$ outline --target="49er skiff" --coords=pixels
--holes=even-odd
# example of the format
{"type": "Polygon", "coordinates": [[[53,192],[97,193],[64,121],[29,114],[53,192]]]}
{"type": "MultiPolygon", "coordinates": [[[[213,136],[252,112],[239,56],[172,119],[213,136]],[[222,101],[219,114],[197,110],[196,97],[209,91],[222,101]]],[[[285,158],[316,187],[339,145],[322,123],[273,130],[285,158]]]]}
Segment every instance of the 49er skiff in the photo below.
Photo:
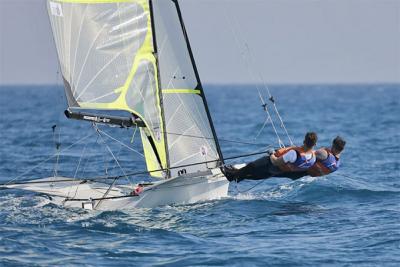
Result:
{"type": "Polygon", "coordinates": [[[177,203],[189,203],[223,197],[227,196],[229,183],[219,168],[224,163],[201,84],[177,0],[48,0],[47,5],[64,84],[68,106],[66,113],[68,118],[124,127],[139,127],[148,173],[152,176],[161,180],[150,184],[126,185],[118,185],[115,178],[111,184],[95,179],[77,179],[62,177],[53,177],[21,183],[9,183],[6,187],[23,189],[43,193],[50,196],[56,203],[69,207],[78,207],[103,210],[139,207],[149,207],[177,203]],[[131,117],[120,117],[104,115],[108,111],[128,111],[131,117]]]}

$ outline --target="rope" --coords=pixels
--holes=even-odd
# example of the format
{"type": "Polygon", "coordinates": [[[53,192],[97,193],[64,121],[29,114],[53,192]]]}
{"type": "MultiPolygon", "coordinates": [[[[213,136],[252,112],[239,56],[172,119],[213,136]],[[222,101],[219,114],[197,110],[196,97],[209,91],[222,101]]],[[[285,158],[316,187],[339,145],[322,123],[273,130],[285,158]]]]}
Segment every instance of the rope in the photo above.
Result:
{"type": "MultiPolygon", "coordinates": [[[[279,146],[284,147],[284,145],[276,129],[275,124],[268,110],[267,105],[264,100],[264,98],[259,87],[258,83],[256,82],[255,86],[258,92],[259,97],[262,103],[264,110],[267,114],[267,118],[266,122],[268,121],[270,122],[275,134],[277,137],[279,146]]],[[[248,58],[246,58],[245,53],[241,53],[242,59],[247,68],[247,70],[252,79],[257,82],[256,76],[253,70],[250,65],[248,58]]],[[[225,11],[225,16],[227,20],[235,40],[236,45],[240,50],[240,42],[237,34],[233,27],[232,22],[229,18],[226,9],[225,11]]],[[[264,123],[261,129],[257,135],[255,139],[257,138],[265,127],[267,123],[264,123]]],[[[245,43],[245,47],[246,47],[248,51],[250,51],[249,47],[247,43],[245,43]]],[[[261,74],[258,75],[261,76],[261,74]]]]}
{"type": "MultiPolygon", "coordinates": [[[[117,168],[118,167],[116,163],[110,168],[109,169],[110,162],[109,164],[108,160],[105,160],[105,175],[108,175],[110,169],[111,171],[117,168]]],[[[120,155],[122,150],[123,146],[120,146],[117,153],[116,152],[116,156],[118,159],[120,155]]]]}
{"type": "MultiPolygon", "coordinates": [[[[18,180],[19,179],[28,173],[32,171],[41,165],[52,159],[58,155],[53,155],[44,160],[30,169],[26,171],[20,175],[12,179],[6,183],[0,185],[8,185],[14,181],[18,180]]],[[[62,152],[69,150],[72,147],[76,145],[84,140],[85,140],[94,134],[95,133],[92,133],[88,135],[79,140],[66,148],[62,150],[59,151],[62,152]]]]}
{"type": "MultiPolygon", "coordinates": [[[[270,100],[274,106],[274,110],[280,122],[280,126],[284,131],[291,145],[294,146],[293,141],[289,134],[281,116],[279,112],[274,99],[261,72],[258,70],[258,75],[259,79],[263,85],[264,88],[267,92],[270,100]]],[[[245,53],[241,53],[244,62],[250,75],[254,81],[258,81],[255,76],[253,69],[251,67],[254,63],[254,57],[252,51],[249,46],[248,43],[244,42],[247,54],[246,58],[245,53]]],[[[276,129],[275,125],[273,121],[270,113],[267,108],[267,104],[265,102],[260,89],[257,82],[256,82],[256,86],[259,96],[264,108],[265,112],[267,112],[268,118],[269,118],[274,131],[278,138],[278,142],[280,147],[285,147],[285,146],[280,137],[276,129]]],[[[225,16],[227,20],[236,43],[237,46],[240,50],[240,44],[238,36],[234,29],[232,21],[229,19],[226,9],[225,11],[225,16]]],[[[256,138],[257,138],[264,128],[266,124],[264,123],[256,138]]]]}
{"type": "Polygon", "coordinates": [[[267,104],[264,104],[263,107],[264,107],[264,111],[266,112],[268,117],[266,118],[269,119],[271,121],[271,125],[277,137],[279,146],[282,148],[286,147],[285,146],[281,139],[279,134],[278,133],[274,123],[273,122],[273,121],[268,109],[267,104]]]}
{"type": "MultiPolygon", "coordinates": [[[[281,128],[284,129],[284,130],[289,141],[292,146],[294,146],[293,142],[288,132],[281,116],[277,108],[275,100],[271,93],[267,84],[265,81],[264,77],[260,71],[258,73],[260,81],[262,82],[264,88],[267,92],[269,97],[270,103],[271,101],[274,107],[275,113],[279,119],[281,128]]],[[[254,57],[252,51],[247,43],[245,43],[245,47],[247,48],[247,52],[249,56],[250,60],[249,61],[254,63],[254,57]]]]}
{"type": "Polygon", "coordinates": [[[96,128],[95,126],[97,132],[102,134],[106,136],[112,140],[116,142],[122,146],[123,146],[129,150],[134,152],[138,154],[144,158],[145,158],[145,155],[134,149],[128,146],[122,142],[111,136],[105,132],[101,130],[96,126],[96,128]]]}
{"type": "Polygon", "coordinates": [[[58,176],[58,169],[60,153],[59,149],[61,145],[60,129],[58,132],[58,142],[56,139],[56,129],[57,125],[53,125],[52,127],[53,135],[53,141],[55,146],[55,150],[56,160],[54,167],[54,175],[53,173],[54,178],[58,176]]]}
{"type": "MultiPolygon", "coordinates": [[[[262,146],[266,146],[269,145],[265,143],[261,143],[249,142],[241,140],[237,140],[222,138],[218,138],[218,141],[234,143],[238,144],[251,145],[262,146]]],[[[212,137],[208,137],[192,135],[178,133],[170,132],[162,132],[168,135],[182,136],[185,137],[193,138],[210,140],[214,140],[214,138],[212,137]]],[[[136,126],[133,134],[131,139],[131,143],[132,143],[136,133],[138,127],[136,126]]],[[[112,127],[114,126],[107,125],[106,126],[112,127]]],[[[106,135],[104,131],[101,132],[106,135]]],[[[118,140],[112,139],[116,141],[118,140]]]]}
{"type": "MultiPolygon", "coordinates": [[[[101,134],[102,130],[101,132],[95,123],[93,125],[95,129],[99,136],[106,148],[113,158],[115,162],[121,170],[122,171],[124,175],[121,177],[126,177],[128,182],[132,185],[131,181],[129,179],[124,170],[117,159],[112,151],[105,141],[101,134]]],[[[119,143],[123,144],[122,142],[119,143]]]]}
{"type": "Polygon", "coordinates": [[[264,83],[264,78],[263,80],[264,88],[266,89],[269,95],[269,99],[273,104],[275,112],[280,121],[280,125],[282,129],[283,128],[288,139],[292,147],[293,145],[294,147],[294,143],[288,132],[286,127],[280,114],[277,108],[277,106],[275,102],[275,100],[270,92],[269,88],[265,82],[264,83]]]}
{"type": "MultiPolygon", "coordinates": [[[[133,186],[122,167],[119,163],[118,159],[117,159],[112,151],[105,141],[100,132],[100,131],[95,123],[94,122],[93,126],[101,139],[103,143],[112,156],[116,163],[123,173],[130,184],[133,186]]],[[[106,198],[110,191],[113,187],[114,186],[116,181],[117,181],[117,178],[115,178],[107,190],[102,197],[102,198],[106,198]]],[[[95,208],[98,208],[99,206],[102,202],[102,200],[101,200],[96,204],[95,208]]]]}
{"type": "Polygon", "coordinates": [[[136,124],[135,129],[132,135],[131,139],[130,143],[131,141],[131,145],[134,141],[134,140],[138,127],[136,124]]]}
{"type": "MultiPolygon", "coordinates": [[[[83,174],[81,175],[84,175],[86,171],[86,169],[89,164],[88,164],[90,160],[90,156],[89,158],[88,156],[84,163],[82,169],[81,173],[83,174]]],[[[96,137],[95,144],[99,144],[98,141],[99,143],[98,139],[99,141],[99,136],[97,135],[96,137]]]]}
{"type": "MultiPolygon", "coordinates": [[[[112,176],[102,176],[84,179],[81,180],[85,181],[94,181],[101,180],[114,179],[118,179],[126,177],[138,175],[149,174],[153,172],[167,171],[169,170],[187,167],[204,164],[207,163],[220,162],[219,158],[218,160],[212,160],[204,162],[201,162],[189,164],[167,168],[159,169],[151,171],[143,171],[127,173],[124,173],[124,175],[112,176]]],[[[235,159],[248,157],[258,155],[265,154],[269,151],[260,151],[262,152],[257,152],[239,155],[225,158],[225,160],[231,160],[235,159]]],[[[23,184],[48,183],[48,181],[22,181],[18,183],[13,183],[14,185],[17,184],[23,184]]],[[[77,181],[74,179],[64,179],[62,180],[58,180],[54,182],[60,182],[77,181]]],[[[9,185],[11,181],[9,182],[4,184],[0,184],[0,186],[9,185]]],[[[218,167],[222,167],[226,164],[222,164],[218,167]]]]}
{"type": "MultiPolygon", "coordinates": [[[[73,178],[75,179],[79,169],[82,159],[83,158],[86,151],[87,146],[87,142],[82,150],[81,157],[79,159],[78,164],[75,171],[74,176],[73,178]]],[[[72,187],[72,185],[71,185],[68,190],[68,192],[67,196],[69,197],[72,187]]],[[[76,196],[78,187],[77,188],[75,191],[74,197],[76,196]]]]}
{"type": "Polygon", "coordinates": [[[271,122],[271,125],[276,136],[278,141],[278,143],[281,148],[285,146],[280,137],[278,133],[270,113],[268,109],[268,106],[264,100],[264,99],[261,92],[257,85],[258,94],[261,101],[264,112],[266,112],[267,116],[267,118],[264,123],[260,130],[254,139],[255,141],[261,133],[265,127],[268,121],[271,122]]]}
{"type": "MultiPolygon", "coordinates": [[[[247,141],[237,140],[228,139],[218,138],[218,141],[222,141],[227,142],[240,144],[251,145],[264,146],[268,146],[268,144],[263,143],[245,142],[247,141]]],[[[166,134],[171,135],[181,136],[195,138],[203,139],[214,140],[214,138],[212,137],[206,137],[191,135],[182,134],[169,132],[165,132],[166,134]]]]}
{"type": "Polygon", "coordinates": [[[268,179],[263,179],[263,180],[254,185],[248,189],[247,189],[243,191],[239,191],[237,185],[236,188],[237,192],[240,194],[246,193],[250,191],[256,187],[260,185],[268,179]]]}

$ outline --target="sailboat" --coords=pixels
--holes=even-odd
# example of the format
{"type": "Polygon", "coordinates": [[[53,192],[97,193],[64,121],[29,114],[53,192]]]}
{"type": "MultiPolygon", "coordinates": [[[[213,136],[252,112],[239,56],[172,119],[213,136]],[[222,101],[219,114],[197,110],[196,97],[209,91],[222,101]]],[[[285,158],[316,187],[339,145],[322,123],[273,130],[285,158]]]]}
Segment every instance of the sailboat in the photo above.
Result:
{"type": "Polygon", "coordinates": [[[206,100],[185,27],[178,0],[47,0],[47,6],[64,84],[68,107],[65,113],[68,118],[87,121],[95,125],[102,124],[124,128],[139,127],[148,174],[157,179],[153,183],[129,185],[118,185],[115,181],[120,177],[116,177],[111,184],[98,179],[77,179],[57,176],[20,183],[9,183],[6,187],[28,190],[48,195],[55,203],[67,207],[74,207],[99,210],[108,210],[141,207],[149,208],[161,205],[191,203],[220,198],[227,196],[229,183],[220,169],[223,163],[223,158],[206,100]],[[126,111],[129,116],[111,116],[112,111],[126,111]]]}

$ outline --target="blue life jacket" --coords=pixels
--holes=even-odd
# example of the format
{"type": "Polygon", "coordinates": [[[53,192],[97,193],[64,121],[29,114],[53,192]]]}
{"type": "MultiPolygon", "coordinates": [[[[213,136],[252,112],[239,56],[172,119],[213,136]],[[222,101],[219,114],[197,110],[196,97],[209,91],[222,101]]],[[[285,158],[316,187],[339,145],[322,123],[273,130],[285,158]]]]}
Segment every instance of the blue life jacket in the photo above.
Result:
{"type": "Polygon", "coordinates": [[[291,164],[302,170],[306,170],[313,166],[315,164],[316,160],[315,154],[313,153],[312,152],[312,157],[309,159],[306,158],[307,154],[305,153],[298,153],[300,152],[296,150],[297,156],[297,158],[295,162],[291,164]]]}
{"type": "Polygon", "coordinates": [[[334,172],[339,169],[340,165],[340,159],[336,158],[329,150],[328,155],[328,157],[324,160],[320,161],[326,168],[330,170],[330,172],[334,172]]]}
{"type": "Polygon", "coordinates": [[[285,172],[305,171],[314,165],[316,161],[316,159],[315,155],[313,151],[306,153],[302,147],[286,147],[288,148],[284,148],[277,150],[274,155],[278,157],[282,156],[291,150],[292,150],[296,151],[297,157],[295,162],[293,163],[288,163],[282,166],[280,166],[280,169],[285,172]],[[308,159],[307,156],[310,154],[312,154],[311,158],[308,159]]]}
{"type": "Polygon", "coordinates": [[[334,172],[339,169],[340,165],[340,159],[334,156],[330,149],[326,148],[324,148],[328,154],[328,157],[324,160],[317,160],[317,161],[313,167],[307,170],[308,174],[313,177],[326,175],[330,173],[334,172]]]}

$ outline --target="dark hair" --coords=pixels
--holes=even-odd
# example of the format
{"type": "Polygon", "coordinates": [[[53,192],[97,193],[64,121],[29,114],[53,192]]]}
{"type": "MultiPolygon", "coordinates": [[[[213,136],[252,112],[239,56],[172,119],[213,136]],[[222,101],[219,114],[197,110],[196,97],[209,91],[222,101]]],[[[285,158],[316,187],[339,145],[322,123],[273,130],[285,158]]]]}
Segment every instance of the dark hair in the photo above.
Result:
{"type": "Polygon", "coordinates": [[[332,148],[333,148],[339,152],[340,153],[344,148],[346,144],[346,141],[342,138],[339,136],[338,136],[333,140],[332,144],[332,148]]]}
{"type": "Polygon", "coordinates": [[[311,148],[316,145],[318,138],[316,133],[314,132],[307,132],[304,139],[304,143],[307,147],[311,148]]]}

